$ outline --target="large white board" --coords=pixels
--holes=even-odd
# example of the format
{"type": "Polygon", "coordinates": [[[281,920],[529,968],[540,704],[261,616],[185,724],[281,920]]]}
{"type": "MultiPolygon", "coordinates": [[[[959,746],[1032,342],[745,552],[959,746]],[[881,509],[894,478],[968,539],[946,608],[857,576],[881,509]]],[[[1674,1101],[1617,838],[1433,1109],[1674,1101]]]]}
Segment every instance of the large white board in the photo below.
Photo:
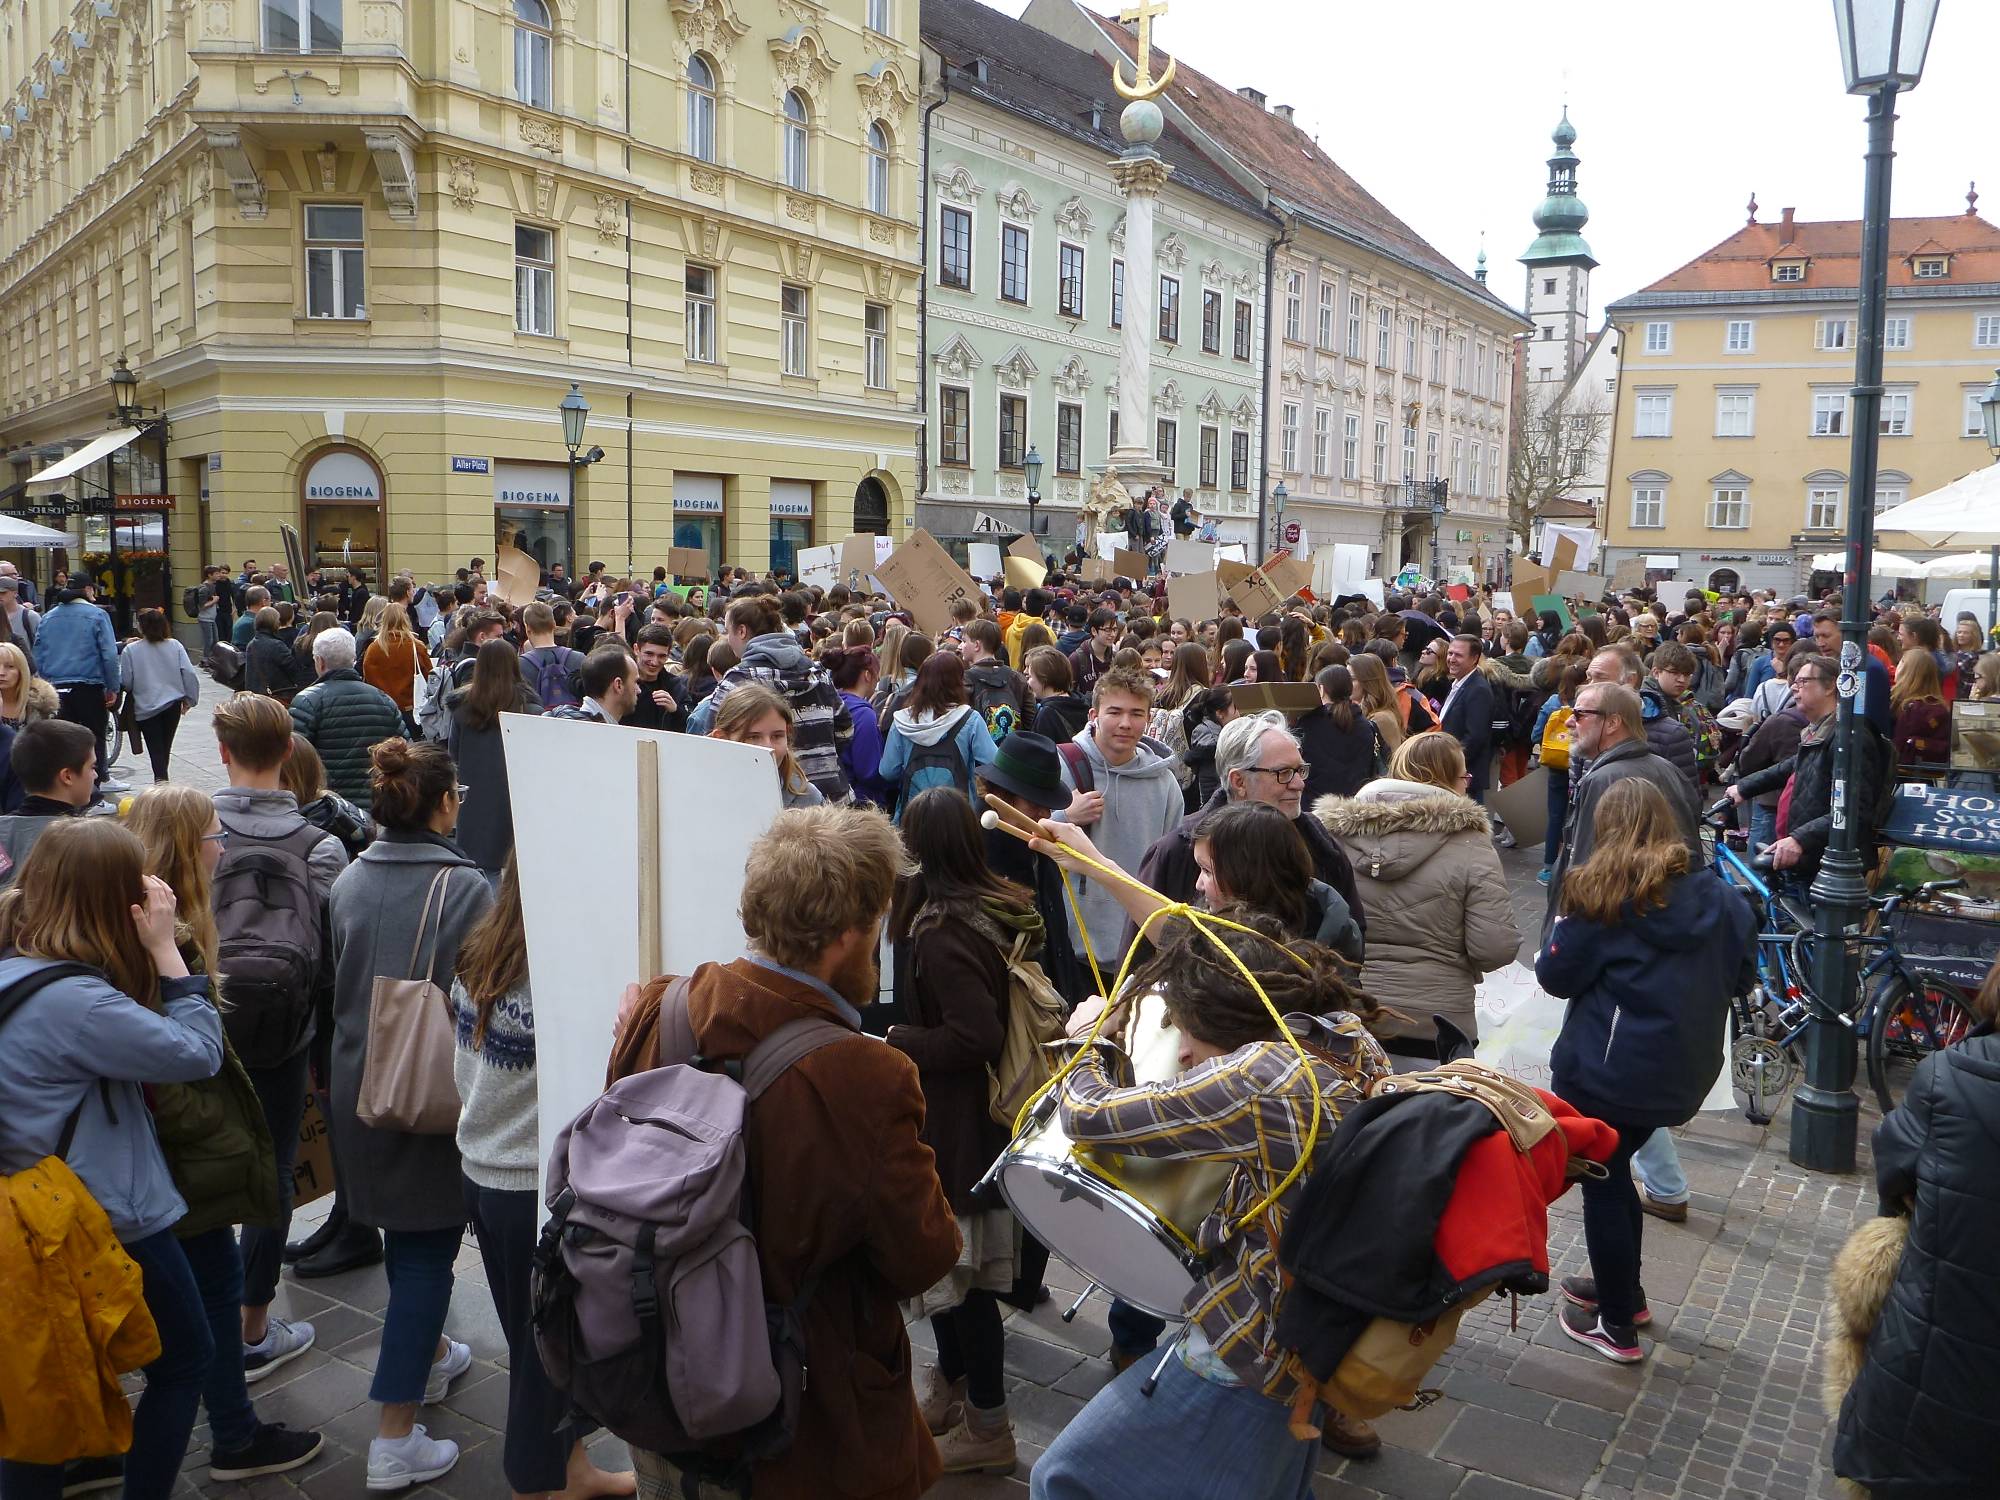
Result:
{"type": "MultiPolygon", "coordinates": [[[[737,904],[748,847],[774,820],[782,805],[772,756],[761,748],[702,737],[508,713],[500,718],[514,814],[532,992],[535,996],[540,1163],[544,1171],[557,1132],[602,1092],[623,987],[652,978],[640,966],[640,744],[657,745],[659,912],[663,974],[686,974],[703,962],[734,959],[746,950],[737,904]]],[[[653,859],[650,835],[644,858],[653,859]]]]}

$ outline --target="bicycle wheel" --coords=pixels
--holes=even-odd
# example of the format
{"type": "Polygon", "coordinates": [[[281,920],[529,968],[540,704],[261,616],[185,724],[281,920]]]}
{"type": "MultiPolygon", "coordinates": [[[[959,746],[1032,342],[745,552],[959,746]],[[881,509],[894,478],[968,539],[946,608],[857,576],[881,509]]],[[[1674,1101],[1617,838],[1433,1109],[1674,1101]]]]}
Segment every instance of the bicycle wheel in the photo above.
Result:
{"type": "Polygon", "coordinates": [[[1869,1081],[1884,1114],[1895,1106],[1895,1088],[1923,1058],[1962,1039],[1971,1030],[1970,999],[1958,985],[1937,975],[1915,971],[1914,986],[1899,976],[1889,976],[1877,991],[1867,1015],[1867,1062],[1869,1081]]]}

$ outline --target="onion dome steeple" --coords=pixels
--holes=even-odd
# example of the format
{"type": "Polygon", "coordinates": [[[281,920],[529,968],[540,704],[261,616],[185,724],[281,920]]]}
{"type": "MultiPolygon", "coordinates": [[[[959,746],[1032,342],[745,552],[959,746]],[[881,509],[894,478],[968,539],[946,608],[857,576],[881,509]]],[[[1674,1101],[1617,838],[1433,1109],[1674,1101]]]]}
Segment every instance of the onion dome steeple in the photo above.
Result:
{"type": "Polygon", "coordinates": [[[1581,232],[1589,220],[1589,211],[1576,193],[1578,158],[1573,149],[1577,134],[1565,111],[1551,138],[1557,150],[1548,160],[1549,174],[1546,196],[1531,217],[1540,234],[1520,259],[1525,263],[1579,262],[1594,267],[1597,263],[1581,232]]]}

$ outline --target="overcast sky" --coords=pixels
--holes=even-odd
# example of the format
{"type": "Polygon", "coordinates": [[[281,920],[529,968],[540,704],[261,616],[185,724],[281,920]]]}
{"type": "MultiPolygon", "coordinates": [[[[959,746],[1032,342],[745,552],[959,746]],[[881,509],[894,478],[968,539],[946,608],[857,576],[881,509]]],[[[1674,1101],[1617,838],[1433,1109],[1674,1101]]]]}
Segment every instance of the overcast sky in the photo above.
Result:
{"type": "MultiPolygon", "coordinates": [[[[1371,0],[1174,0],[1159,27],[1162,45],[1233,89],[1248,84],[1297,109],[1297,121],[1335,160],[1446,256],[1472,269],[1484,230],[1491,282],[1518,306],[1525,272],[1516,260],[1536,234],[1529,217],[1544,191],[1551,133],[1566,97],[1578,137],[1580,194],[1591,213],[1585,235],[1601,265],[1593,280],[1594,316],[1609,302],[1664,275],[1740,228],[1753,189],[1764,221],[1795,205],[1802,220],[1860,217],[1866,100],[1844,94],[1830,0],[1371,0]]],[[[1982,178],[1982,217],[2000,223],[2000,92],[1993,87],[1993,60],[2000,55],[2000,2],[1943,0],[1922,84],[1900,100],[1893,211],[1900,216],[1961,213],[1968,181],[1982,178]]],[[[1027,0],[997,0],[998,8],[1018,16],[1027,0]]]]}

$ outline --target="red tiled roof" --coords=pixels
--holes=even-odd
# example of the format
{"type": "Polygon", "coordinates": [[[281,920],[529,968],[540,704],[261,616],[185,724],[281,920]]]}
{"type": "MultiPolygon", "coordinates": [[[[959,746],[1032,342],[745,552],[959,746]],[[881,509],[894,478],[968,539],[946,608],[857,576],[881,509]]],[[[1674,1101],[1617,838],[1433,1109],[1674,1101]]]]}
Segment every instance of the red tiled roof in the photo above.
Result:
{"type": "MultiPolygon", "coordinates": [[[[1861,228],[1860,220],[1795,222],[1786,241],[1783,223],[1751,224],[1639,293],[1752,291],[1859,287],[1861,228]],[[1810,260],[1803,282],[1772,283],[1770,262],[1799,257],[1810,260]]],[[[2000,229],[1975,215],[1963,213],[1954,216],[1895,219],[1891,224],[1888,278],[1890,286],[1940,285],[1935,277],[1918,282],[1911,261],[1916,252],[1952,255],[1950,284],[2000,282],[2000,229]]]]}
{"type": "MultiPolygon", "coordinates": [[[[1365,243],[1376,245],[1507,311],[1512,317],[1520,318],[1481,283],[1427,243],[1327,155],[1302,129],[1189,66],[1183,57],[1167,97],[1267,184],[1273,193],[1323,217],[1365,243]]],[[[1128,58],[1136,58],[1136,39],[1131,29],[1119,22],[1087,11],[1128,58]]],[[[1165,66],[1165,55],[1155,46],[1154,73],[1165,66]]]]}

